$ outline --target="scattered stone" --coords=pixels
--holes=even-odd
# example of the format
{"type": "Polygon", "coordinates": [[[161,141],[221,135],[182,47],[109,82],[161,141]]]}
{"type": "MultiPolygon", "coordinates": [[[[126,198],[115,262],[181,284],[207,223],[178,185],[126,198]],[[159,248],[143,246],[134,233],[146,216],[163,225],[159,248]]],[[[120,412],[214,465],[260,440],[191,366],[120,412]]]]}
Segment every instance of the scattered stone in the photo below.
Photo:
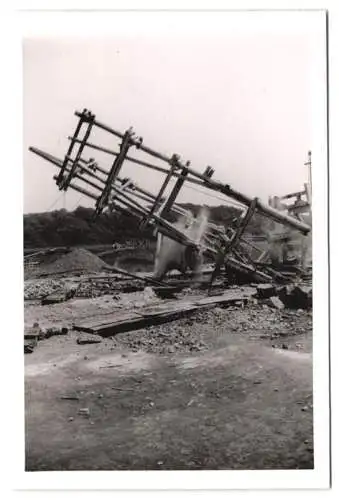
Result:
{"type": "Polygon", "coordinates": [[[87,333],[81,333],[81,334],[77,339],[77,344],[81,345],[90,344],[94,344],[101,343],[103,338],[98,335],[91,334],[87,333]]]}
{"type": "Polygon", "coordinates": [[[308,408],[309,407],[305,406],[301,408],[301,411],[305,412],[306,410],[307,412],[308,408]]]}
{"type": "Polygon", "coordinates": [[[60,399],[65,400],[77,400],[78,402],[79,398],[77,395],[76,395],[64,395],[60,397],[60,399]]]}
{"type": "Polygon", "coordinates": [[[270,306],[280,310],[285,308],[283,307],[285,307],[282,301],[277,296],[273,296],[268,299],[267,304],[270,306]]]}
{"type": "Polygon", "coordinates": [[[84,416],[89,416],[90,414],[89,408],[81,408],[78,410],[78,414],[84,416]]]}
{"type": "Polygon", "coordinates": [[[288,350],[289,348],[289,346],[285,343],[282,344],[282,349],[288,350]]]}
{"type": "Polygon", "coordinates": [[[278,388],[274,388],[274,392],[278,392],[280,390],[278,388]]]}
{"type": "Polygon", "coordinates": [[[74,419],[74,417],[70,417],[69,416],[68,421],[73,421],[74,419]]]}

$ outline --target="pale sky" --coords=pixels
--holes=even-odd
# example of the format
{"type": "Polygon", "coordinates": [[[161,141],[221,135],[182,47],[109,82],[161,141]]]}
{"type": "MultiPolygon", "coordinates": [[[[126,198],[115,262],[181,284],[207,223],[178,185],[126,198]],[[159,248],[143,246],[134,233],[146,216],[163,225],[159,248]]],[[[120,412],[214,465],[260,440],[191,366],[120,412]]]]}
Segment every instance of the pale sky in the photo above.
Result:
{"type": "MultiPolygon", "coordinates": [[[[143,34],[124,36],[123,30],[114,31],[113,23],[111,36],[72,38],[51,37],[24,39],[24,213],[46,211],[59,198],[53,209],[65,207],[70,210],[76,207],[80,194],[69,191],[63,200],[53,178],[56,168],[27,150],[29,146],[36,146],[62,159],[68,146],[67,136],[72,135],[77,121],[73,111],[88,108],[103,122],[122,132],[131,125],[146,145],[167,154],[179,153],[183,160],[191,160],[191,167],[201,172],[210,164],[215,170],[214,178],[229,184],[235,189],[251,196],[257,196],[266,201],[269,195],[280,195],[300,189],[307,180],[307,168],[303,165],[314,142],[312,131],[312,99],[316,99],[312,84],[319,62],[319,52],[314,50],[314,19],[310,22],[307,14],[295,13],[291,30],[291,17],[276,12],[268,20],[258,12],[247,18],[246,31],[243,27],[243,13],[232,17],[229,13],[223,29],[201,33],[161,34],[149,30],[143,34]]],[[[132,177],[141,185],[151,190],[159,186],[160,176],[133,164],[126,164],[123,173],[132,177]]],[[[213,204],[223,204],[222,199],[210,198],[190,189],[184,189],[178,201],[213,204]]],[[[117,140],[103,133],[90,140],[117,150],[117,140]]],[[[111,166],[112,157],[89,150],[87,156],[93,156],[107,169],[111,166]]],[[[82,198],[79,204],[93,207],[93,201],[82,198]]],[[[324,18],[319,17],[319,23],[323,24],[324,18]]]]}

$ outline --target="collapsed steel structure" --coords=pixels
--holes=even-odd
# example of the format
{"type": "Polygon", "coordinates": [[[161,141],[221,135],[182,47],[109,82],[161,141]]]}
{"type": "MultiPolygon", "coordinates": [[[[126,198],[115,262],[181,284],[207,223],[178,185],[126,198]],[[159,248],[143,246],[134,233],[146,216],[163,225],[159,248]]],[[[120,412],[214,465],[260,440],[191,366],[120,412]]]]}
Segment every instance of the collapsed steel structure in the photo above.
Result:
{"type": "Polygon", "coordinates": [[[214,179],[214,170],[208,165],[202,173],[191,168],[189,161],[184,162],[177,153],[169,156],[158,152],[145,145],[142,137],[138,137],[131,128],[122,133],[99,121],[93,113],[85,109],[81,112],[75,111],[78,121],[73,135],[68,137],[70,143],[64,158],[60,159],[35,147],[29,147],[30,151],[58,167],[59,171],[54,177],[59,190],[64,191],[72,189],[95,201],[95,218],[105,210],[116,210],[136,216],[140,220],[141,228],[152,227],[155,234],[166,236],[195,251],[206,255],[216,263],[211,280],[218,274],[223,266],[231,272],[247,276],[252,282],[268,282],[274,280],[284,280],[284,275],[267,262],[265,253],[257,249],[261,255],[254,260],[244,248],[256,249],[255,245],[244,239],[244,233],[254,214],[259,214],[275,222],[306,235],[310,232],[311,227],[297,217],[293,211],[287,214],[272,206],[264,204],[257,198],[251,198],[235,190],[230,186],[214,179]],[[245,213],[234,227],[229,230],[209,222],[202,238],[191,239],[188,234],[169,221],[169,214],[187,216],[187,211],[176,202],[178,195],[184,184],[193,184],[225,196],[225,205],[228,198],[236,201],[245,209],[245,213]],[[139,186],[130,178],[123,176],[123,166],[128,162],[165,175],[158,193],[153,193],[139,186]],[[121,140],[118,152],[89,141],[95,129],[99,129],[121,140]],[[103,167],[92,157],[83,156],[89,150],[97,150],[114,158],[109,169],[103,167]],[[157,160],[157,164],[134,157],[130,153],[133,149],[157,160]],[[174,186],[170,189],[171,179],[175,180],[174,186]]]}

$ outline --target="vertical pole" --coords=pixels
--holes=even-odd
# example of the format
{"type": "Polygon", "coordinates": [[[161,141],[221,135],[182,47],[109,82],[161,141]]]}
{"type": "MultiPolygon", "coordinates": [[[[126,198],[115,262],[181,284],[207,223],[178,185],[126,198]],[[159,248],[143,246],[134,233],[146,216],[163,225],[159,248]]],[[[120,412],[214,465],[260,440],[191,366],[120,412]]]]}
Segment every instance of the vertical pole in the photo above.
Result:
{"type": "Polygon", "coordinates": [[[308,160],[305,164],[305,166],[308,166],[308,181],[310,193],[312,194],[312,159],[312,155],[311,151],[308,151],[308,160]]]}

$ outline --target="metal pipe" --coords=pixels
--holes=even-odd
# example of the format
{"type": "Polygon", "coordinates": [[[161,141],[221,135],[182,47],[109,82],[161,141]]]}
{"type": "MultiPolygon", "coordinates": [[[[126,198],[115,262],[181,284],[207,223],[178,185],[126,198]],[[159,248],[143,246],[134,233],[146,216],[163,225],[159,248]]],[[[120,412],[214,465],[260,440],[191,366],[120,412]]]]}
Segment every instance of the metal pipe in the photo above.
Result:
{"type": "MultiPolygon", "coordinates": [[[[62,167],[63,162],[59,159],[39,149],[34,147],[30,147],[29,150],[48,161],[56,166],[61,169],[62,167]]],[[[102,188],[96,184],[76,173],[73,178],[77,178],[82,181],[88,184],[96,189],[102,192],[102,188]]],[[[86,170],[88,174],[102,181],[100,182],[104,182],[94,174],[86,169],[86,167],[82,167],[80,164],[79,167],[86,170]]],[[[56,177],[52,177],[57,181],[59,177],[60,176],[56,176],[56,177]]],[[[68,173],[70,173],[68,169],[64,170],[68,173]]]]}
{"type": "MultiPolygon", "coordinates": [[[[308,225],[304,223],[269,206],[264,204],[259,199],[257,202],[256,210],[263,215],[279,223],[287,225],[302,232],[304,234],[308,234],[311,229],[308,225]]],[[[219,192],[231,198],[248,207],[252,204],[253,198],[247,196],[234,190],[228,185],[223,184],[210,179],[205,179],[206,182],[200,182],[187,176],[186,181],[195,183],[203,186],[208,189],[219,192]]],[[[205,178],[201,175],[196,173],[188,167],[182,166],[187,168],[188,173],[192,173],[201,178],[205,178]]],[[[168,174],[168,170],[160,167],[155,167],[156,170],[160,170],[164,173],[168,174]]],[[[181,173],[174,172],[174,176],[179,177],[181,173]]],[[[144,165],[154,169],[154,166],[149,165],[144,165]]],[[[41,155],[47,159],[48,154],[41,155]]],[[[34,147],[29,149],[34,152],[34,147]]],[[[126,156],[126,160],[132,161],[126,156]]],[[[136,163],[142,163],[137,160],[136,163]]]]}
{"type": "MultiPolygon", "coordinates": [[[[169,170],[164,167],[161,167],[145,161],[126,155],[125,160],[151,169],[167,175],[169,170]]],[[[119,153],[108,148],[102,147],[89,142],[87,142],[86,145],[87,147],[115,156],[117,156],[119,153]]],[[[186,181],[196,184],[203,187],[207,187],[206,186],[205,182],[200,181],[196,179],[192,179],[191,177],[187,177],[186,181]]],[[[76,142],[80,142],[81,141],[71,136],[67,138],[76,142]]],[[[172,176],[178,177],[180,176],[180,172],[174,172],[172,176]]]]}
{"type": "MultiPolygon", "coordinates": [[[[148,154],[164,161],[168,163],[170,162],[171,158],[154,150],[139,143],[139,141],[132,138],[130,138],[130,143],[137,147],[141,150],[148,154]]],[[[115,130],[99,121],[98,122],[95,118],[92,122],[94,125],[120,138],[124,138],[124,134],[120,132],[115,130]]],[[[76,110],[75,115],[79,117],[79,118],[83,118],[83,113],[76,110]]]]}

